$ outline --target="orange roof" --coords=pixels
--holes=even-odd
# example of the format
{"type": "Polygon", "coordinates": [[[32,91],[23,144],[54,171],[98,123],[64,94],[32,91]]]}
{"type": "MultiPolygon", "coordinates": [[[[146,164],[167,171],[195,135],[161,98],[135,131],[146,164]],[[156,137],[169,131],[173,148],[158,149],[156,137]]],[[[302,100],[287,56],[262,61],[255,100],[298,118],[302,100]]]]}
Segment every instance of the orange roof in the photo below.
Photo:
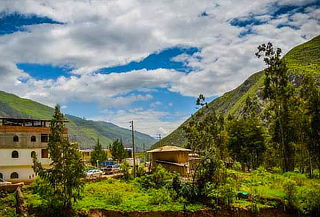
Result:
{"type": "Polygon", "coordinates": [[[171,146],[163,146],[149,151],[147,151],[148,153],[163,152],[181,151],[189,152],[193,151],[191,149],[181,148],[183,147],[171,146]]]}

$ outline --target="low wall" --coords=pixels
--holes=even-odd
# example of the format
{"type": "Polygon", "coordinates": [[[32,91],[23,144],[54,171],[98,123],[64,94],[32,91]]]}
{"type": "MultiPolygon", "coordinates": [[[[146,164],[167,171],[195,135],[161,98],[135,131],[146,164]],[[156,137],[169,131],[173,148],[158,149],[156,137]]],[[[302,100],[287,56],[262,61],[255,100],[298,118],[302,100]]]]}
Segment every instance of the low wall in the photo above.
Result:
{"type": "Polygon", "coordinates": [[[184,211],[178,212],[169,211],[147,212],[128,212],[118,211],[104,210],[94,209],[89,211],[89,213],[85,214],[80,214],[81,217],[298,217],[298,214],[290,214],[278,209],[263,209],[258,212],[254,213],[250,211],[244,210],[222,210],[218,211],[208,210],[202,210],[194,212],[182,212],[184,211]]]}

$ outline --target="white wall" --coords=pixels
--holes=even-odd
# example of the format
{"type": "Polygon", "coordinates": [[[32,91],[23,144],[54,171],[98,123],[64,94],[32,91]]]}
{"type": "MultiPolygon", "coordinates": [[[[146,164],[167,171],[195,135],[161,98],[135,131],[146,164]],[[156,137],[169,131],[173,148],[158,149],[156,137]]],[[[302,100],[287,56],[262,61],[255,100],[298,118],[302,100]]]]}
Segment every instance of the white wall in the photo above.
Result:
{"type": "Polygon", "coordinates": [[[41,148],[35,149],[0,149],[0,173],[2,173],[4,180],[17,181],[23,181],[30,180],[34,179],[36,175],[35,174],[32,168],[33,163],[31,155],[31,152],[34,151],[36,152],[38,160],[43,164],[41,165],[47,166],[50,162],[49,158],[41,158],[41,148]],[[14,172],[18,173],[19,177],[19,178],[14,180],[10,178],[11,173],[13,173],[14,172]],[[20,157],[16,158],[12,158],[12,153],[13,151],[17,151],[20,157]]]}
{"type": "Polygon", "coordinates": [[[0,149],[0,168],[3,166],[22,166],[33,165],[31,154],[32,151],[35,151],[37,155],[38,160],[43,164],[48,164],[50,163],[49,158],[41,158],[41,149],[0,149]],[[17,151],[19,153],[19,157],[17,158],[12,158],[12,153],[13,151],[17,151]]]}
{"type": "Polygon", "coordinates": [[[9,168],[0,167],[0,173],[2,173],[4,180],[15,181],[20,181],[31,180],[35,178],[36,176],[32,168],[30,167],[7,167],[9,168]],[[10,174],[14,172],[18,173],[19,177],[18,179],[10,179],[10,174]]]}

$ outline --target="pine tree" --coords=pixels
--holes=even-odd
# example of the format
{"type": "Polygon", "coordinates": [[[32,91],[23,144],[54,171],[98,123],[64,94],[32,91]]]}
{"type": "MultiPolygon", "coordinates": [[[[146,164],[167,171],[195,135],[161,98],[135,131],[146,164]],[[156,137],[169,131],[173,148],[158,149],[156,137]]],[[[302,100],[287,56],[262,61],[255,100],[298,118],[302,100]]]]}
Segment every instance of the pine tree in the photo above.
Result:
{"type": "Polygon", "coordinates": [[[52,211],[57,215],[61,215],[69,216],[72,209],[72,202],[80,198],[80,193],[83,188],[83,184],[81,180],[84,176],[84,165],[81,159],[81,156],[76,143],[70,143],[67,136],[65,135],[64,116],[60,111],[60,107],[57,105],[52,119],[50,125],[50,130],[48,148],[49,157],[51,161],[49,169],[43,168],[35,155],[33,159],[34,162],[33,169],[39,176],[42,181],[40,182],[40,189],[45,189],[39,192],[39,193],[43,200],[47,201],[48,211],[52,211]]]}
{"type": "Polygon", "coordinates": [[[103,151],[102,146],[100,142],[99,137],[97,140],[97,144],[95,145],[94,150],[91,154],[91,156],[90,161],[93,166],[96,166],[98,160],[99,163],[100,162],[105,161],[107,158],[106,153],[103,151]]]}
{"type": "Polygon", "coordinates": [[[124,147],[122,142],[123,141],[118,139],[114,141],[109,147],[111,154],[113,157],[114,158],[120,162],[125,158],[127,157],[127,153],[124,148],[124,147]]]}

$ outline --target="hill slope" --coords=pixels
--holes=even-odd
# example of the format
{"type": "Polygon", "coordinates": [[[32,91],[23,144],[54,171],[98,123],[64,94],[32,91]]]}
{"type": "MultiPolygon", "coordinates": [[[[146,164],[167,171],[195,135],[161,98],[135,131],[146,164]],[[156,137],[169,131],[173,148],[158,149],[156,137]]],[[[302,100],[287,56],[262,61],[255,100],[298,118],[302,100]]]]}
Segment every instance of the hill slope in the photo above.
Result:
{"type": "MultiPolygon", "coordinates": [[[[93,147],[96,143],[97,138],[99,138],[103,146],[106,147],[115,139],[121,138],[126,146],[131,146],[131,131],[117,126],[111,123],[100,121],[85,120],[71,115],[66,115],[69,121],[67,124],[69,131],[70,140],[75,141],[79,143],[81,148],[93,147]]],[[[31,100],[21,98],[15,95],[0,91],[0,117],[32,118],[47,119],[51,119],[54,110],[52,108],[31,100]]],[[[154,144],[155,139],[148,135],[139,132],[135,132],[135,141],[138,147],[138,150],[142,150],[142,144],[145,144],[147,148],[154,144]]]]}
{"type": "MultiPolygon", "coordinates": [[[[213,111],[227,115],[228,114],[232,114],[236,116],[239,116],[243,108],[245,101],[245,99],[249,96],[259,95],[260,90],[263,88],[264,74],[263,72],[257,72],[249,77],[246,81],[236,88],[232,90],[217,98],[208,104],[209,109],[207,111],[209,113],[213,111]]],[[[311,40],[294,48],[287,53],[284,57],[285,61],[286,60],[289,71],[291,75],[298,77],[308,72],[315,74],[320,74],[320,35],[311,40]]],[[[174,131],[166,137],[159,142],[158,142],[152,147],[156,147],[166,145],[173,145],[182,146],[186,145],[187,141],[182,127],[187,123],[189,119],[180,126],[174,131]]]]}

